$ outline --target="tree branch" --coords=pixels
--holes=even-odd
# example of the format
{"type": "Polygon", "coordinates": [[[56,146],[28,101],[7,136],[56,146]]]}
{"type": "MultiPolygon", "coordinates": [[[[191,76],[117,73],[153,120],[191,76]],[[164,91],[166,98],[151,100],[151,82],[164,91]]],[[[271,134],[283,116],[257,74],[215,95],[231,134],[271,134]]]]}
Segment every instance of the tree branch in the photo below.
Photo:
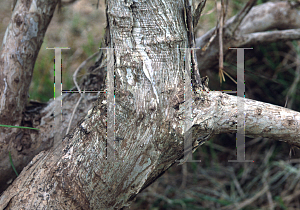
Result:
{"type": "MultiPolygon", "coordinates": [[[[5,34],[0,55],[0,124],[20,126],[23,115],[28,98],[28,92],[33,73],[34,65],[45,35],[47,27],[50,22],[57,4],[57,0],[53,1],[34,0],[32,1],[18,1],[13,11],[12,17],[5,34]]],[[[12,178],[13,171],[8,163],[9,163],[8,151],[10,151],[17,170],[21,170],[33,157],[36,154],[43,149],[49,148],[49,140],[41,144],[35,144],[30,141],[25,141],[36,135],[37,131],[23,131],[26,129],[8,128],[1,128],[0,167],[1,174],[0,183],[0,193],[7,185],[7,181],[12,178]],[[36,147],[40,147],[36,153],[36,147]],[[26,148],[29,151],[26,156],[26,148]]]]}
{"type": "Polygon", "coordinates": [[[200,99],[195,99],[195,108],[192,112],[196,115],[193,121],[193,126],[197,126],[202,135],[206,132],[213,130],[212,134],[228,133],[231,132],[235,133],[237,130],[236,125],[238,118],[245,117],[245,135],[251,137],[261,137],[270,138],[276,140],[284,141],[292,145],[300,147],[300,131],[299,127],[300,123],[300,113],[292,110],[267,103],[262,102],[230,95],[216,91],[217,92],[202,92],[200,99]],[[237,115],[237,103],[244,103],[244,115],[240,116],[237,115]],[[201,103],[204,99],[207,103],[201,103]]]}
{"type": "Polygon", "coordinates": [[[246,45],[250,46],[251,45],[256,45],[264,43],[270,43],[278,41],[284,41],[299,40],[300,38],[300,29],[291,29],[287,30],[277,31],[259,32],[253,33],[241,35],[242,36],[237,36],[237,38],[235,42],[238,46],[242,46],[246,45]]]}
{"type": "MultiPolygon", "coordinates": [[[[288,40],[293,37],[295,38],[299,37],[298,33],[298,28],[300,28],[300,11],[294,8],[292,8],[288,2],[269,2],[254,7],[247,13],[248,9],[252,6],[255,1],[249,1],[240,16],[234,16],[227,21],[224,27],[225,30],[223,35],[224,39],[224,56],[228,53],[230,47],[240,47],[247,44],[251,44],[255,43],[255,39],[259,39],[258,35],[262,35],[267,36],[267,34],[250,34],[257,32],[262,32],[270,30],[277,30],[296,29],[293,31],[287,31],[282,33],[273,31],[277,37],[271,37],[272,41],[284,40],[288,40]]],[[[214,40],[206,50],[205,46],[213,35],[215,30],[215,27],[202,36],[196,39],[196,47],[202,49],[196,51],[199,69],[200,69],[200,74],[202,70],[214,68],[218,64],[218,60],[219,48],[218,37],[214,40]]],[[[267,39],[262,37],[261,39],[268,41],[267,39]]]]}

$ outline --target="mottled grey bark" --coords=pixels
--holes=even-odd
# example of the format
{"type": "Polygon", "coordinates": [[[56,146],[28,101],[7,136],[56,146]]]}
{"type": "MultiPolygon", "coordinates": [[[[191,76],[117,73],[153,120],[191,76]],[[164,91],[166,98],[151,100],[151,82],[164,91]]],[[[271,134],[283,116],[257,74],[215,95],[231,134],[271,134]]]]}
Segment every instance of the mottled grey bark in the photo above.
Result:
{"type": "MultiPolygon", "coordinates": [[[[21,122],[27,101],[28,97],[28,92],[32,77],[34,65],[48,26],[50,22],[57,4],[57,0],[53,1],[35,0],[28,0],[24,1],[18,1],[13,12],[12,17],[5,34],[0,55],[0,124],[19,126],[21,122]]],[[[0,127],[0,169],[1,173],[0,184],[0,192],[8,186],[7,182],[15,176],[9,162],[8,151],[11,151],[12,156],[19,171],[28,164],[28,163],[38,152],[51,146],[49,140],[41,144],[37,144],[31,140],[33,136],[37,135],[38,131],[25,131],[21,129],[13,128],[8,128],[0,127]]]]}
{"type": "Polygon", "coordinates": [[[183,154],[183,138],[180,120],[174,118],[176,110],[169,104],[183,88],[184,58],[184,49],[187,45],[182,2],[166,1],[139,2],[109,1],[107,11],[110,33],[110,43],[108,47],[115,48],[114,64],[116,80],[116,117],[115,134],[121,141],[115,143],[117,162],[106,162],[106,104],[102,103],[105,98],[100,96],[98,104],[81,123],[71,136],[67,137],[59,146],[48,153],[44,152],[40,153],[1,197],[2,208],[18,208],[22,206],[28,209],[49,208],[64,209],[67,203],[68,209],[84,208],[98,209],[119,208],[125,205],[144,187],[153,181],[168,168],[183,154]],[[24,184],[22,177],[27,177],[24,184]]]}

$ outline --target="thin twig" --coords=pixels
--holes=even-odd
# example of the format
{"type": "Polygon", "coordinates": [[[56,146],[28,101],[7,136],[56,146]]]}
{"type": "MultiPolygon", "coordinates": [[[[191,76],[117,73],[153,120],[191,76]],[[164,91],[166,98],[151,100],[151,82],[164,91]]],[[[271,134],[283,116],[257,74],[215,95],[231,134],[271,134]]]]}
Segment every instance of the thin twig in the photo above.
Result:
{"type": "Polygon", "coordinates": [[[224,70],[223,69],[223,73],[227,76],[236,84],[238,83],[224,70]]]}
{"type": "Polygon", "coordinates": [[[269,208],[270,210],[274,210],[275,206],[272,198],[272,194],[271,194],[269,185],[266,178],[267,178],[268,172],[269,174],[269,169],[267,168],[265,172],[263,174],[262,179],[264,187],[267,187],[267,193],[266,191],[267,199],[269,204],[269,208]]]}
{"type": "Polygon", "coordinates": [[[234,20],[227,29],[229,29],[231,31],[230,35],[232,36],[243,20],[244,18],[249,12],[256,3],[257,0],[249,0],[242,10],[236,15],[234,20]]]}
{"type": "Polygon", "coordinates": [[[288,30],[275,31],[257,32],[246,34],[241,35],[236,37],[236,41],[235,41],[237,46],[250,45],[257,45],[262,43],[266,44],[267,43],[282,41],[300,40],[300,29],[286,29],[288,30]]]}
{"type": "Polygon", "coordinates": [[[187,168],[187,164],[183,164],[182,167],[182,182],[180,188],[181,189],[185,189],[186,188],[187,178],[187,172],[188,174],[187,168]]]}
{"type": "Polygon", "coordinates": [[[296,64],[297,62],[297,67],[295,73],[295,78],[292,84],[293,85],[291,85],[286,97],[286,101],[285,108],[286,106],[287,105],[287,108],[291,109],[294,102],[294,95],[297,89],[297,86],[300,80],[300,61],[299,61],[300,59],[299,52],[295,59],[296,64]],[[289,95],[291,97],[291,101],[288,104],[287,103],[289,95]]]}
{"type": "Polygon", "coordinates": [[[81,92],[81,91],[76,80],[78,72],[86,65],[86,63],[92,59],[100,53],[100,51],[99,51],[95,53],[89,57],[84,61],[80,64],[80,65],[76,70],[73,75],[73,80],[76,87],[80,94],[81,92]]]}
{"type": "Polygon", "coordinates": [[[212,8],[212,9],[205,13],[201,14],[201,16],[209,15],[209,14],[213,13],[216,9],[217,8],[212,8]]]}
{"type": "Polygon", "coordinates": [[[225,83],[225,78],[223,72],[224,65],[223,58],[224,60],[223,47],[223,33],[224,15],[224,1],[222,0],[221,1],[220,19],[219,24],[220,22],[219,31],[219,71],[220,83],[222,83],[222,79],[225,83]]]}
{"type": "Polygon", "coordinates": [[[245,197],[245,193],[244,193],[242,188],[233,170],[230,170],[230,174],[233,180],[233,182],[237,190],[241,197],[245,197]]]}
{"type": "Polygon", "coordinates": [[[73,118],[78,106],[80,102],[83,97],[84,93],[82,95],[82,93],[76,80],[78,72],[86,65],[86,63],[92,59],[100,53],[100,51],[99,51],[95,53],[89,57],[84,61],[80,64],[80,65],[76,70],[73,75],[73,79],[74,83],[77,88],[77,89],[81,95],[74,108],[70,119],[69,124],[67,129],[66,134],[68,134],[70,129],[73,118]]]}
{"type": "Polygon", "coordinates": [[[66,136],[68,134],[71,126],[71,123],[73,119],[75,113],[80,102],[83,97],[83,95],[82,93],[76,104],[73,110],[70,121],[69,122],[68,129],[67,127],[66,136]]]}
{"type": "MultiPolygon", "coordinates": [[[[203,45],[202,51],[205,52],[215,38],[217,34],[217,31],[219,23],[219,19],[217,17],[216,27],[214,29],[213,35],[211,36],[209,40],[205,45],[204,47],[203,45]]],[[[215,8],[214,8],[217,12],[217,1],[215,0],[215,8]]]]}
{"type": "Polygon", "coordinates": [[[204,6],[205,8],[206,0],[202,0],[198,5],[195,11],[194,17],[193,20],[193,25],[194,29],[196,28],[201,16],[201,14],[203,10],[204,6]]]}

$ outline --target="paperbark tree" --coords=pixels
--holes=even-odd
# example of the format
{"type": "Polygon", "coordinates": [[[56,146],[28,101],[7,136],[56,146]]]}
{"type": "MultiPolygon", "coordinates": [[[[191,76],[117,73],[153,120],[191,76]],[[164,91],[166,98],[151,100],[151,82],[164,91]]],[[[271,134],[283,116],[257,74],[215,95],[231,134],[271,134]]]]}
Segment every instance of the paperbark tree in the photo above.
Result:
{"type": "MultiPolygon", "coordinates": [[[[236,132],[236,124],[243,115],[237,113],[237,102],[244,103],[246,136],[261,136],[279,140],[283,139],[293,145],[300,146],[300,113],[273,105],[229,95],[219,92],[206,92],[199,89],[188,91],[184,88],[192,79],[187,66],[187,57],[188,38],[184,14],[184,3],[180,1],[164,0],[145,1],[107,0],[107,47],[114,50],[114,54],[99,57],[99,61],[105,64],[102,70],[108,66],[108,83],[112,81],[112,68],[115,76],[115,128],[111,127],[113,118],[105,114],[113,112],[113,102],[102,93],[94,106],[70,134],[48,151],[42,151],[25,167],[20,175],[1,196],[0,209],[119,209],[129,204],[140,191],[148,186],[184,155],[184,138],[192,140],[189,150],[194,149],[213,134],[236,132]],[[115,129],[115,136],[108,135],[108,139],[114,137],[115,142],[112,146],[106,139],[106,133],[115,129]],[[115,148],[115,161],[108,161],[107,151],[111,151],[111,147],[115,148]]],[[[54,102],[50,102],[47,107],[39,111],[41,120],[39,133],[21,133],[18,129],[2,132],[5,139],[1,143],[7,146],[2,148],[4,152],[10,149],[15,151],[15,156],[25,154],[28,158],[34,155],[28,155],[28,148],[21,144],[23,153],[18,154],[16,144],[28,135],[27,143],[36,138],[39,146],[30,149],[37,152],[41,149],[46,149],[53,144],[53,133],[49,134],[52,124],[54,102]]],[[[53,10],[45,8],[53,8],[57,2],[45,6],[44,10],[35,9],[42,6],[43,1],[32,1],[27,3],[22,1],[18,2],[14,11],[12,21],[20,32],[37,19],[29,15],[49,11],[50,22],[53,10]],[[21,11],[25,11],[24,21],[16,20],[21,11]]],[[[14,52],[23,52],[30,55],[29,48],[22,48],[18,45],[16,50],[1,58],[1,91],[1,124],[4,116],[4,108],[8,109],[9,96],[6,92],[10,87],[8,82],[11,77],[3,73],[8,66],[15,66],[4,59],[13,58],[14,52]]],[[[64,103],[65,120],[62,124],[62,128],[66,129],[74,105],[78,95],[63,95],[64,103]]],[[[25,105],[18,109],[11,106],[18,118],[12,124],[19,124],[25,105]]],[[[84,83],[88,87],[93,86],[93,76],[84,83]]],[[[35,28],[29,28],[27,33],[32,39],[35,28]]],[[[31,70],[36,56],[32,56],[30,67],[22,68],[31,70]]],[[[99,76],[99,82],[101,87],[105,79],[99,76]]],[[[82,115],[78,114],[73,122],[78,122],[82,115]]],[[[236,28],[242,20],[236,17],[236,28]]],[[[27,161],[17,163],[19,168],[27,161]]],[[[37,53],[40,47],[35,47],[33,52],[37,53]]],[[[7,157],[1,156],[2,160],[8,162],[7,157]]],[[[47,27],[48,21],[40,23],[47,27]]],[[[253,6],[255,1],[250,1],[249,5],[253,6]]],[[[2,169],[8,170],[4,163],[2,169]]],[[[21,100],[25,97],[15,96],[21,100]]],[[[9,40],[7,34],[5,44],[9,40]]],[[[3,50],[9,47],[4,45],[3,50]]],[[[8,34],[12,28],[8,28],[8,34]]],[[[294,35],[291,39],[297,39],[294,35]]],[[[23,95],[27,93],[25,88],[23,95]]]]}

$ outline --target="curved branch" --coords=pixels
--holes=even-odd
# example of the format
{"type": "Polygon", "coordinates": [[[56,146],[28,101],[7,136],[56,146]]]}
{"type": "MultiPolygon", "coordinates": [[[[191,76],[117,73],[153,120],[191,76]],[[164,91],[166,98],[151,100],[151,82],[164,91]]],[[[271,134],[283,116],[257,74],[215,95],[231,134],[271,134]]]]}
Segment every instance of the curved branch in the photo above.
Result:
{"type": "MultiPolygon", "coordinates": [[[[252,5],[248,3],[243,11],[245,11],[241,17],[235,16],[229,19],[224,26],[224,56],[228,51],[228,47],[240,47],[244,45],[257,43],[261,40],[262,41],[267,40],[265,36],[272,35],[267,33],[261,33],[269,30],[286,30],[282,32],[273,31],[274,36],[268,41],[290,40],[293,38],[299,39],[300,17],[300,11],[294,8],[287,2],[269,2],[264,4],[253,7],[240,23],[241,20],[244,15],[252,5]],[[258,35],[263,35],[263,37],[259,39],[258,35]],[[236,25],[240,26],[235,30],[236,25]],[[287,30],[285,29],[295,29],[293,30],[287,30]],[[257,32],[262,32],[259,34],[255,33],[257,32]],[[258,39],[258,42],[254,41],[258,39]],[[235,31],[235,33],[231,32],[235,31]]],[[[206,50],[203,50],[213,35],[215,28],[213,28],[202,36],[196,39],[196,47],[202,49],[196,51],[197,55],[198,64],[200,72],[203,70],[212,68],[217,65],[219,50],[218,38],[215,39],[206,50]]]]}
{"type": "Polygon", "coordinates": [[[245,17],[249,12],[255,4],[257,0],[250,0],[240,12],[235,16],[234,15],[234,20],[232,22],[229,27],[226,28],[226,30],[229,30],[228,33],[229,34],[232,36],[240,25],[241,25],[241,23],[244,19],[245,17]]]}
{"type": "Polygon", "coordinates": [[[262,102],[230,95],[216,91],[207,93],[205,92],[201,93],[201,97],[194,102],[196,106],[193,112],[196,115],[193,121],[193,126],[197,126],[201,135],[209,130],[213,130],[212,134],[228,133],[237,131],[237,121],[244,117],[245,117],[245,135],[253,138],[258,136],[287,142],[288,143],[300,147],[300,131],[299,127],[300,123],[300,113],[286,108],[262,102]],[[239,104],[244,103],[244,115],[237,115],[237,101],[239,104]],[[204,99],[207,103],[201,103],[204,99]]]}
{"type": "Polygon", "coordinates": [[[249,34],[245,34],[240,36],[238,36],[237,40],[235,40],[236,45],[240,46],[247,45],[255,45],[265,43],[269,43],[278,41],[282,41],[299,40],[300,38],[300,29],[289,29],[291,30],[274,31],[262,32],[258,32],[249,34]]]}

